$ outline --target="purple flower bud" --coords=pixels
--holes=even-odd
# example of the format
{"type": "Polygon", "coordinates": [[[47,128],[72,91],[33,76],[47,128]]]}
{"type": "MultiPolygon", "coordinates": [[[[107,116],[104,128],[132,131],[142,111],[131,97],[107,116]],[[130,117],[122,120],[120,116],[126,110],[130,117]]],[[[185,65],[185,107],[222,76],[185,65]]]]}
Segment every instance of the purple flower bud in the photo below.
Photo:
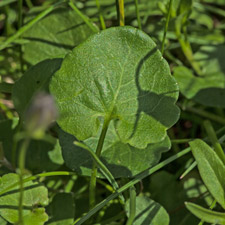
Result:
{"type": "Polygon", "coordinates": [[[25,115],[25,122],[26,130],[28,131],[28,135],[33,136],[31,137],[37,138],[43,136],[45,131],[53,121],[57,118],[58,114],[55,103],[53,97],[49,94],[41,92],[34,96],[32,102],[25,115]]]}

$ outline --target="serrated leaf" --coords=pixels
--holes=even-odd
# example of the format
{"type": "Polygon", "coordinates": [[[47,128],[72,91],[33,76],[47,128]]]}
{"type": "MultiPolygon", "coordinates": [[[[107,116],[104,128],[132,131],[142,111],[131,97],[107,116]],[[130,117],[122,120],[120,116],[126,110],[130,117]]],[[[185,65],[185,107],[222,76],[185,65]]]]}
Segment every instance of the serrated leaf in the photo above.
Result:
{"type": "MultiPolygon", "coordinates": [[[[23,206],[24,204],[23,214],[25,225],[43,225],[47,221],[48,217],[46,213],[44,208],[40,207],[36,208],[39,206],[48,204],[48,192],[46,188],[36,182],[28,182],[24,184],[24,197],[23,206]]],[[[0,196],[0,215],[6,220],[11,223],[16,223],[18,220],[18,213],[19,197],[20,193],[19,190],[19,186],[14,188],[5,194],[0,196]]],[[[17,174],[8,174],[1,177],[0,182],[0,191],[19,181],[19,178],[17,174]]]]}
{"type": "Polygon", "coordinates": [[[194,56],[195,60],[201,65],[202,69],[203,75],[198,77],[193,74],[192,71],[185,67],[177,67],[174,71],[174,76],[178,83],[180,88],[181,93],[187,98],[195,100],[197,102],[207,106],[217,107],[221,107],[225,108],[225,67],[223,61],[225,54],[225,46],[205,46],[201,47],[199,51],[194,56]]]}
{"type": "Polygon", "coordinates": [[[225,166],[215,152],[203,141],[199,139],[197,139],[189,143],[191,147],[191,148],[196,161],[197,161],[199,171],[203,181],[206,186],[212,195],[221,206],[225,209],[225,182],[224,178],[225,170],[225,166]]]}
{"type": "Polygon", "coordinates": [[[196,216],[200,219],[201,219],[206,222],[209,223],[223,225],[225,225],[225,213],[216,212],[211,210],[206,209],[198,205],[191,203],[185,203],[186,206],[189,211],[190,211],[196,216]]]}
{"type": "Polygon", "coordinates": [[[75,208],[74,203],[73,195],[70,193],[59,193],[55,195],[52,201],[47,208],[47,212],[48,212],[50,218],[46,225],[70,225],[73,223],[74,219],[75,208]],[[63,209],[62,211],[62,207],[63,205],[63,209]]]}
{"type": "Polygon", "coordinates": [[[127,143],[138,148],[146,148],[148,144],[160,142],[166,137],[166,130],[176,122],[179,116],[179,110],[175,103],[178,96],[178,88],[176,83],[170,74],[170,70],[168,65],[161,55],[155,44],[148,35],[137,29],[130,27],[117,27],[108,29],[90,37],[89,39],[77,47],[69,54],[64,59],[60,70],[53,76],[50,87],[51,93],[55,96],[61,115],[58,121],[61,128],[67,132],[75,135],[78,140],[83,140],[97,135],[100,127],[100,122],[99,118],[110,118],[111,119],[122,142],[127,143]]]}
{"type": "Polygon", "coordinates": [[[29,105],[33,96],[38,92],[43,91],[48,91],[49,81],[52,75],[59,69],[61,65],[62,59],[53,59],[49,60],[49,59],[43,61],[32,67],[17,81],[15,83],[13,87],[12,96],[13,101],[16,109],[20,116],[23,116],[25,111],[29,105]]]}
{"type": "MultiPolygon", "coordinates": [[[[171,146],[169,138],[167,137],[161,142],[153,144],[149,144],[146,149],[139,149],[123,143],[121,141],[116,133],[114,126],[111,124],[108,129],[104,144],[102,151],[101,158],[102,162],[106,165],[115,178],[122,177],[131,177],[148,168],[153,166],[159,162],[162,153],[168,151],[171,146]]],[[[60,144],[62,148],[63,157],[67,166],[79,174],[86,175],[90,176],[91,172],[92,166],[93,161],[89,153],[85,150],[78,147],[74,145],[75,137],[59,129],[59,136],[60,144]]],[[[95,150],[97,146],[98,140],[100,136],[100,132],[96,137],[90,138],[84,141],[91,149],[95,150]]]]}
{"type": "MultiPolygon", "coordinates": [[[[165,209],[158,203],[149,198],[145,196],[138,196],[136,199],[136,214],[135,218],[133,222],[133,225],[169,225],[169,216],[165,209]]],[[[127,215],[129,216],[129,201],[127,201],[125,206],[127,215]]]]}
{"type": "Polygon", "coordinates": [[[62,57],[73,48],[82,42],[94,32],[84,23],[84,22],[77,13],[70,9],[61,7],[55,10],[50,14],[41,20],[37,23],[30,29],[24,33],[23,38],[29,40],[30,42],[24,45],[24,59],[33,65],[43,60],[50,58],[62,57]]]}

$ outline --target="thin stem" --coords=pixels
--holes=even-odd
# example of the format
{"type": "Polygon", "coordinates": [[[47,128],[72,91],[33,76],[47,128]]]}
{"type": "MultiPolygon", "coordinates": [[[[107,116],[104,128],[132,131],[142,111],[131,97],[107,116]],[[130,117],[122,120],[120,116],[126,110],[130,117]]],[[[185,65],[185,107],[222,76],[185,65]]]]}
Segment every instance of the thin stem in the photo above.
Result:
{"type": "MultiPolygon", "coordinates": [[[[83,143],[79,142],[75,141],[77,142],[74,142],[74,144],[88,151],[92,157],[92,158],[96,164],[98,166],[105,177],[109,182],[112,186],[115,191],[119,188],[119,187],[115,179],[111,173],[108,169],[101,161],[97,156],[88,146],[83,143]]],[[[122,202],[126,202],[125,201],[122,195],[120,197],[122,201],[122,202]]]]}
{"type": "Polygon", "coordinates": [[[129,217],[127,222],[126,225],[132,225],[135,218],[136,212],[136,191],[134,186],[133,184],[130,188],[130,206],[129,217]]]}
{"type": "Polygon", "coordinates": [[[25,0],[28,7],[30,10],[33,6],[33,5],[31,1],[32,0],[25,0]]]}
{"type": "Polygon", "coordinates": [[[188,168],[180,177],[180,179],[182,179],[192,170],[197,166],[197,162],[195,160],[188,168]]]}
{"type": "Polygon", "coordinates": [[[101,24],[102,30],[106,29],[106,27],[104,19],[101,8],[99,0],[96,0],[96,5],[98,9],[99,15],[99,19],[101,24]]]}
{"type": "MultiPolygon", "coordinates": [[[[57,171],[53,172],[50,172],[42,173],[32,176],[28,177],[23,179],[23,184],[28,182],[31,181],[35,180],[42,177],[58,176],[62,176],[77,175],[73,172],[63,171],[57,171]]],[[[0,191],[0,196],[6,193],[19,185],[20,185],[20,182],[15,182],[15,183],[11,185],[0,191]]]]}
{"type": "Polygon", "coordinates": [[[15,34],[10,37],[0,45],[0,50],[2,50],[7,47],[14,41],[19,37],[25,32],[28,30],[39,21],[44,17],[47,15],[57,7],[64,2],[59,2],[49,7],[38,15],[27,24],[19,29],[15,34]]]}
{"type": "Polygon", "coordinates": [[[161,52],[163,56],[164,53],[164,48],[166,37],[167,32],[170,18],[172,8],[172,4],[173,0],[170,0],[169,5],[168,11],[166,19],[166,21],[164,29],[164,33],[162,43],[161,52]]]}
{"type": "MultiPolygon", "coordinates": [[[[23,0],[18,0],[18,30],[22,27],[23,23],[23,10],[22,12],[23,8],[23,0]]],[[[20,45],[18,46],[19,50],[19,53],[20,67],[21,72],[23,73],[23,59],[22,50],[22,46],[20,45]]]]}
{"type": "Polygon", "coordinates": [[[172,143],[181,144],[189,142],[193,140],[194,139],[171,139],[171,141],[172,143]]]}
{"type": "Polygon", "coordinates": [[[73,4],[72,0],[70,0],[69,5],[82,19],[93,32],[97,32],[99,31],[97,26],[96,26],[90,21],[88,17],[81,12],[75,5],[76,4],[73,4]]]}
{"type": "Polygon", "coordinates": [[[125,191],[133,185],[134,185],[139,182],[143,179],[157,171],[170,163],[181,157],[185,155],[191,151],[190,147],[189,147],[178,153],[163,161],[157,165],[142,172],[135,176],[134,179],[129,182],[120,188],[114,193],[109,196],[101,202],[98,204],[92,209],[83,217],[78,221],[76,221],[72,224],[75,225],[80,225],[82,224],[92,216],[106,205],[112,200],[118,197],[121,193],[125,191]]]}
{"type": "Polygon", "coordinates": [[[217,138],[216,134],[210,121],[209,120],[205,120],[203,124],[210,140],[213,146],[215,151],[221,160],[224,164],[225,166],[225,155],[221,146],[217,138]]]}
{"type": "MultiPolygon", "coordinates": [[[[97,165],[95,161],[93,164],[93,166],[91,176],[90,182],[89,197],[89,203],[90,209],[94,207],[95,203],[95,192],[96,188],[97,170],[97,165]]],[[[100,157],[104,142],[108,127],[110,120],[111,119],[105,118],[103,125],[102,130],[98,143],[96,150],[96,155],[98,158],[100,157]]]]}
{"type": "Polygon", "coordinates": [[[124,0],[118,0],[118,4],[119,18],[119,24],[120,26],[124,26],[125,24],[125,20],[124,5],[124,0]]]}
{"type": "Polygon", "coordinates": [[[219,117],[219,116],[209,112],[205,111],[204,110],[192,107],[188,107],[184,109],[190,112],[192,112],[196,114],[211,120],[221,124],[224,125],[225,125],[225,119],[223,117],[219,117]]]}
{"type": "Polygon", "coordinates": [[[18,0],[18,28],[19,30],[22,26],[23,14],[22,16],[23,13],[22,12],[23,0],[18,0]]]}
{"type": "Polygon", "coordinates": [[[19,205],[19,224],[22,225],[24,224],[23,219],[23,205],[24,189],[23,176],[25,172],[25,165],[26,153],[29,145],[30,139],[26,138],[22,144],[19,154],[19,163],[18,161],[20,171],[19,172],[19,178],[20,188],[19,205]]]}
{"type": "Polygon", "coordinates": [[[140,20],[139,6],[138,0],[135,0],[135,3],[136,15],[138,23],[138,27],[141,31],[142,30],[141,19],[140,20]]]}

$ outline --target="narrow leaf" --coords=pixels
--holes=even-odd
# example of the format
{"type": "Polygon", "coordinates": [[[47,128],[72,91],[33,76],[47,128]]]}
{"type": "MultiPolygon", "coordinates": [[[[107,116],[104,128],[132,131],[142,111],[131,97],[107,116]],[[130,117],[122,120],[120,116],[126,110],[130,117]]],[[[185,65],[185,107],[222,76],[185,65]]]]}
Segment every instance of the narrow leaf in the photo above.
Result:
{"type": "Polygon", "coordinates": [[[197,217],[200,219],[201,219],[206,222],[215,224],[224,225],[225,225],[225,213],[216,212],[211,210],[206,209],[198,205],[192,203],[188,203],[186,202],[185,204],[188,210],[192,213],[197,217]]]}
{"type": "Polygon", "coordinates": [[[224,165],[216,153],[203,141],[199,139],[195,139],[197,140],[190,142],[190,145],[194,156],[196,161],[197,161],[198,168],[203,181],[210,192],[219,204],[225,209],[225,181],[224,177],[225,171],[225,167],[224,165]]]}

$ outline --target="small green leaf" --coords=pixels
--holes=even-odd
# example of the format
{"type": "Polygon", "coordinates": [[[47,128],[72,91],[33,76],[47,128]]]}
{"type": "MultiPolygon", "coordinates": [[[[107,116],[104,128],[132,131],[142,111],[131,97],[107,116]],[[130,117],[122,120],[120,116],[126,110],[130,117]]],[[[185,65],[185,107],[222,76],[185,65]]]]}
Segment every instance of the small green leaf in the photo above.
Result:
{"type": "Polygon", "coordinates": [[[43,208],[36,208],[34,209],[33,209],[31,213],[25,216],[24,217],[24,225],[44,225],[47,220],[48,222],[48,216],[45,212],[45,209],[43,208]]]}
{"type": "Polygon", "coordinates": [[[115,130],[122,142],[138,148],[146,148],[148,144],[162,141],[166,136],[166,130],[174,124],[179,117],[179,108],[175,105],[178,95],[178,88],[176,82],[170,74],[170,70],[168,65],[161,55],[155,44],[148,35],[137,29],[130,27],[115,27],[103,31],[90,37],[89,39],[77,47],[69,54],[64,58],[61,69],[52,77],[50,88],[52,94],[55,96],[61,115],[58,121],[61,128],[67,132],[72,134],[79,140],[83,140],[97,135],[100,127],[100,122],[99,118],[110,118],[114,124],[115,130]]]}
{"type": "MultiPolygon", "coordinates": [[[[138,196],[136,199],[136,215],[134,220],[133,225],[169,225],[169,216],[165,209],[158,203],[149,198],[145,196],[138,196]]],[[[129,215],[129,201],[127,201],[125,206],[128,217],[129,215]]]]}
{"type": "Polygon", "coordinates": [[[58,141],[56,141],[55,145],[51,143],[45,141],[37,140],[32,140],[28,148],[28,149],[26,157],[26,168],[30,170],[34,173],[39,173],[45,171],[53,171],[59,168],[64,162],[62,156],[62,152],[58,141]]]}
{"type": "MultiPolygon", "coordinates": [[[[73,48],[82,42],[94,32],[84,23],[84,21],[74,11],[67,8],[62,8],[62,7],[55,10],[37,23],[23,35],[23,38],[29,40],[30,42],[24,45],[24,59],[33,65],[43,60],[50,58],[62,57],[73,48]]],[[[29,16],[26,20],[30,20],[29,16]]]]}
{"type": "Polygon", "coordinates": [[[73,223],[75,210],[73,195],[70,193],[59,193],[55,195],[52,201],[47,208],[47,211],[50,218],[46,225],[70,225],[73,223]],[[63,205],[63,210],[62,208],[63,205]]]}
{"type": "MultiPolygon", "coordinates": [[[[37,207],[48,204],[48,192],[46,188],[36,182],[28,182],[24,184],[24,206],[23,213],[25,225],[43,225],[47,221],[48,217],[43,207],[37,207]]],[[[18,220],[18,214],[19,196],[20,194],[18,186],[10,191],[1,196],[0,197],[0,215],[6,220],[11,223],[16,223],[18,220]]],[[[0,182],[0,191],[20,180],[17,174],[8,174],[1,177],[0,182]]]]}
{"type": "Polygon", "coordinates": [[[60,68],[62,60],[60,59],[53,59],[49,60],[49,59],[43,61],[32,67],[17,81],[15,83],[13,87],[12,96],[13,101],[16,109],[20,116],[23,116],[25,111],[31,102],[31,100],[35,93],[42,91],[48,91],[49,81],[52,75],[60,68]]]}
{"type": "Polygon", "coordinates": [[[197,217],[208,223],[223,225],[225,225],[225,213],[216,212],[211,210],[206,209],[198,205],[192,203],[188,203],[186,202],[185,204],[188,210],[192,213],[197,217]]]}
{"type": "Polygon", "coordinates": [[[174,72],[174,76],[178,83],[180,88],[181,93],[187,98],[195,100],[197,102],[207,106],[217,107],[221,107],[225,108],[225,67],[223,61],[225,54],[225,46],[205,46],[201,47],[199,51],[194,55],[194,58],[199,64],[202,68],[203,75],[200,77],[194,75],[191,70],[185,67],[179,67],[175,68],[174,72]]]}
{"type": "Polygon", "coordinates": [[[215,152],[203,141],[199,139],[197,139],[189,143],[191,147],[191,148],[196,161],[197,161],[199,171],[203,181],[208,189],[212,195],[221,206],[225,209],[225,181],[224,177],[225,171],[225,166],[215,152]]]}

